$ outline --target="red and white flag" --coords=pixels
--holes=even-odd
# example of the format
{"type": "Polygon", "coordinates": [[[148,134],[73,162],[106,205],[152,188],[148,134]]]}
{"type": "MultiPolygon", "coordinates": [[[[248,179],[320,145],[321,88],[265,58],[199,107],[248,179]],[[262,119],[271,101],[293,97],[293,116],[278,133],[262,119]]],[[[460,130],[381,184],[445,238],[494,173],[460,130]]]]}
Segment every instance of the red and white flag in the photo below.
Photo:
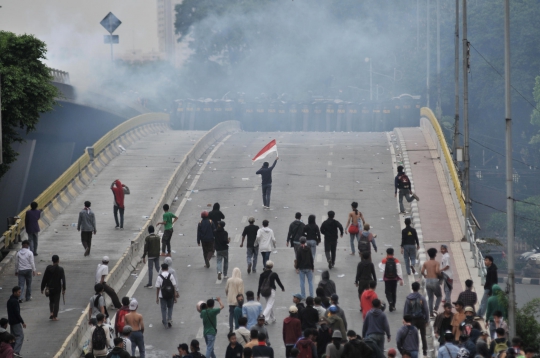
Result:
{"type": "Polygon", "coordinates": [[[270,142],[262,149],[258,152],[256,156],[252,159],[252,163],[253,162],[263,159],[270,153],[275,152],[277,153],[277,148],[276,141],[275,139],[270,142]]]}

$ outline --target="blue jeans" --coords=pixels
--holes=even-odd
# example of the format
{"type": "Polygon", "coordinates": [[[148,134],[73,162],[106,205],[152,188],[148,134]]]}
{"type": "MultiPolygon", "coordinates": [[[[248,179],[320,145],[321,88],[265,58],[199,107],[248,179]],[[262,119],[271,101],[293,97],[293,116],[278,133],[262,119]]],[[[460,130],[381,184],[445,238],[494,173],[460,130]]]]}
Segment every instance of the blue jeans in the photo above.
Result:
{"type": "Polygon", "coordinates": [[[33,270],[30,269],[26,270],[20,270],[18,273],[18,284],[20,288],[21,286],[21,300],[22,298],[22,292],[24,291],[25,285],[26,283],[26,293],[25,297],[26,301],[29,301],[31,297],[31,291],[32,275],[32,271],[33,270]]]}
{"type": "Polygon", "coordinates": [[[135,357],[135,352],[137,347],[139,348],[140,358],[145,358],[145,354],[144,337],[142,332],[140,331],[136,331],[131,333],[129,339],[131,340],[132,346],[132,356],[135,357]]]}
{"type": "Polygon", "coordinates": [[[14,353],[20,353],[24,340],[24,334],[23,327],[21,323],[13,325],[10,325],[10,330],[11,334],[15,337],[15,342],[13,347],[14,353]]]}
{"type": "Polygon", "coordinates": [[[263,261],[263,268],[266,267],[266,263],[270,258],[271,251],[267,251],[269,252],[261,252],[262,257],[263,261]]]}
{"type": "Polygon", "coordinates": [[[217,335],[206,334],[208,335],[204,335],[204,337],[206,344],[207,347],[206,352],[206,357],[209,358],[216,358],[214,351],[214,347],[216,336],[217,335]]]}
{"type": "Polygon", "coordinates": [[[434,310],[437,311],[439,307],[442,297],[441,289],[438,278],[427,278],[426,281],[426,289],[428,297],[429,312],[431,316],[434,310]],[[436,297],[435,308],[433,305],[434,295],[436,297]]]}
{"type": "Polygon", "coordinates": [[[168,322],[168,321],[172,320],[173,307],[174,303],[174,298],[168,299],[160,298],[161,309],[162,317],[162,322],[166,327],[168,322]]]}
{"type": "Polygon", "coordinates": [[[410,355],[411,353],[411,358],[418,358],[418,351],[409,351],[410,355]]]}
{"type": "Polygon", "coordinates": [[[313,297],[313,273],[311,269],[300,269],[299,271],[300,281],[301,295],[305,298],[306,298],[305,291],[305,277],[307,276],[310,294],[311,297],[313,297]]]}
{"type": "Polygon", "coordinates": [[[355,248],[358,242],[359,238],[359,234],[358,233],[356,234],[350,234],[350,240],[351,250],[354,255],[355,252],[355,248]]]}
{"type": "Polygon", "coordinates": [[[486,312],[485,313],[487,306],[487,301],[490,296],[489,294],[491,290],[485,289],[484,292],[479,309],[477,313],[478,316],[483,317],[483,316],[486,312]]]}
{"type": "Polygon", "coordinates": [[[256,247],[250,248],[248,246],[247,251],[247,263],[248,265],[252,263],[252,268],[253,272],[256,272],[256,268],[258,256],[258,251],[259,247],[257,245],[256,247]]]}
{"type": "Polygon", "coordinates": [[[409,203],[413,201],[414,199],[415,198],[410,195],[410,189],[399,189],[399,200],[400,212],[405,212],[405,208],[403,204],[403,197],[409,203]]]}
{"type": "Polygon", "coordinates": [[[403,252],[406,270],[407,274],[410,275],[411,271],[410,267],[415,265],[416,261],[416,246],[414,245],[403,245],[403,248],[404,252],[403,252]]]}
{"type": "Polygon", "coordinates": [[[227,276],[228,266],[228,250],[223,250],[219,251],[216,251],[216,259],[217,263],[216,267],[217,273],[218,273],[222,272],[224,276],[227,276]]]}
{"type": "Polygon", "coordinates": [[[124,208],[121,208],[115,205],[113,209],[115,222],[117,227],[123,228],[124,220],[124,208]],[[120,214],[120,222],[118,219],[118,211],[120,214]]]}
{"type": "Polygon", "coordinates": [[[272,185],[270,184],[264,184],[266,185],[262,185],[262,189],[263,205],[267,207],[271,206],[270,205],[270,201],[272,185]]]}
{"type": "Polygon", "coordinates": [[[147,261],[148,259],[147,265],[148,263],[148,274],[149,278],[148,285],[152,285],[153,279],[153,269],[155,266],[156,272],[160,273],[159,272],[159,267],[160,269],[159,260],[159,256],[155,258],[148,258],[147,261]]]}
{"type": "Polygon", "coordinates": [[[38,240],[38,233],[28,233],[28,239],[30,246],[30,250],[35,254],[37,254],[38,240]]]}
{"type": "Polygon", "coordinates": [[[316,248],[317,244],[316,240],[308,240],[307,239],[306,244],[311,250],[311,251],[313,258],[314,262],[316,259],[316,248]]]}

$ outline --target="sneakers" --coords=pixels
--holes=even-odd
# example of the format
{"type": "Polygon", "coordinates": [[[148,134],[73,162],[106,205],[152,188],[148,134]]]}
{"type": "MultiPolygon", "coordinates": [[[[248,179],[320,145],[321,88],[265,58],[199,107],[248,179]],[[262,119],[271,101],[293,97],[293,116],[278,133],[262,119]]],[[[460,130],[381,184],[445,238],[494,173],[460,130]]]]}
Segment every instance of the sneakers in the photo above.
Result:
{"type": "Polygon", "coordinates": [[[419,197],[414,193],[412,193],[412,196],[416,199],[414,200],[419,201],[419,197]]]}
{"type": "Polygon", "coordinates": [[[331,269],[332,269],[333,265],[332,267],[332,263],[329,259],[328,264],[328,268],[331,269]]]}
{"type": "Polygon", "coordinates": [[[413,274],[416,275],[417,275],[417,273],[414,267],[415,266],[412,266],[410,267],[413,274]]]}
{"type": "Polygon", "coordinates": [[[222,278],[222,273],[220,272],[218,272],[218,280],[221,280],[222,278]]]}
{"type": "Polygon", "coordinates": [[[172,326],[172,320],[168,320],[168,327],[171,328],[172,326]]]}
{"type": "Polygon", "coordinates": [[[224,279],[228,279],[229,277],[226,275],[223,276],[224,279]]]}
{"type": "Polygon", "coordinates": [[[252,273],[251,272],[252,264],[250,263],[249,262],[247,270],[248,274],[252,273]]]}
{"type": "Polygon", "coordinates": [[[143,287],[145,288],[149,288],[149,289],[153,288],[152,284],[148,284],[143,287]]]}
{"type": "Polygon", "coordinates": [[[87,247],[85,251],[84,256],[88,256],[90,252],[90,247],[87,247]]]}
{"type": "Polygon", "coordinates": [[[256,269],[254,269],[253,268],[252,273],[256,273],[256,269]]]}

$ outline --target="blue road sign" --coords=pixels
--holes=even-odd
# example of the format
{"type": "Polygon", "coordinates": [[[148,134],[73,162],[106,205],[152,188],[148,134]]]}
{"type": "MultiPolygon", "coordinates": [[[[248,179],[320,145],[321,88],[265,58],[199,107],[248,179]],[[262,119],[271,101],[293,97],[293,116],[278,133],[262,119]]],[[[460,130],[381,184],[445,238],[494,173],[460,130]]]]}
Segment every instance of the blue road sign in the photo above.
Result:
{"type": "Polygon", "coordinates": [[[120,26],[122,22],[111,12],[110,11],[100,23],[107,31],[111,34],[120,26]]]}

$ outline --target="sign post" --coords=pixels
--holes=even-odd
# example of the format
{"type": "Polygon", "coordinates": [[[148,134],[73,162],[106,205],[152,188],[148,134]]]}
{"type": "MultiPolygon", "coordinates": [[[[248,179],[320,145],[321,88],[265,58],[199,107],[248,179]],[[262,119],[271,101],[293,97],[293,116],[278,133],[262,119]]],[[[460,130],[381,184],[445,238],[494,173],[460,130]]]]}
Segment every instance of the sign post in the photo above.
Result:
{"type": "Polygon", "coordinates": [[[120,26],[122,22],[110,11],[103,19],[100,23],[109,33],[109,35],[104,35],[104,44],[110,44],[111,52],[111,61],[115,60],[114,59],[113,54],[113,44],[119,44],[119,35],[113,35],[113,32],[120,26]]]}

